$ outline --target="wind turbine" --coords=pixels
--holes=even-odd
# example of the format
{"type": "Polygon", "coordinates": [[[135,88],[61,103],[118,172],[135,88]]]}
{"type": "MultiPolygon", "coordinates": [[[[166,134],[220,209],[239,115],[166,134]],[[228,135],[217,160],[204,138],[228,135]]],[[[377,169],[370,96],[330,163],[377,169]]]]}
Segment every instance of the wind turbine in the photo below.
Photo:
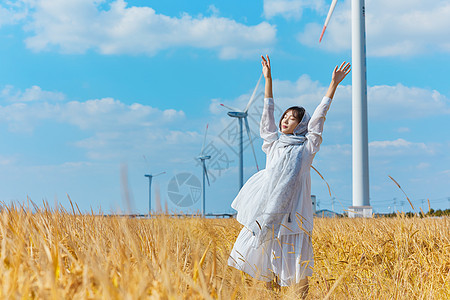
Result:
{"type": "MultiPolygon", "coordinates": [[[[364,215],[372,215],[372,210],[369,199],[369,176],[368,153],[367,96],[366,65],[365,19],[365,9],[364,0],[351,0],[352,8],[351,16],[352,22],[352,120],[352,153],[353,200],[349,216],[364,215]]],[[[333,0],[324,25],[319,41],[320,42],[336,5],[337,0],[333,0]]]]}
{"type": "Polygon", "coordinates": [[[252,149],[257,169],[259,172],[259,169],[253,144],[247,118],[249,109],[255,99],[255,95],[259,85],[262,77],[262,72],[255,88],[247,105],[244,111],[230,107],[223,104],[219,104],[231,110],[227,114],[231,117],[238,118],[239,126],[239,191],[243,185],[243,136],[242,119],[244,119],[245,124],[247,133],[252,149]]]}
{"type": "Polygon", "coordinates": [[[155,175],[149,174],[145,174],[144,176],[149,178],[149,212],[148,214],[150,218],[151,210],[151,186],[153,177],[155,177],[166,173],[167,172],[162,172],[160,173],[159,173],[155,175]]]}
{"type": "Polygon", "coordinates": [[[206,138],[208,128],[208,124],[207,124],[204,137],[203,144],[200,154],[197,158],[202,162],[203,174],[203,186],[202,213],[202,217],[206,216],[205,215],[205,177],[206,177],[208,184],[209,187],[210,183],[206,166],[205,162],[206,160],[211,158],[211,156],[209,155],[204,155],[204,151],[206,138]]]}

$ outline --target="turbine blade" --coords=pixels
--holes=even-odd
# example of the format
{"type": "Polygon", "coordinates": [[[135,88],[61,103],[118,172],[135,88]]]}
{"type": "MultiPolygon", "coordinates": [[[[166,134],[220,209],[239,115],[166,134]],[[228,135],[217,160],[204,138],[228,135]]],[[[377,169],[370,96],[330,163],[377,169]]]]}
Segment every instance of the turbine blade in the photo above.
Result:
{"type": "Polygon", "coordinates": [[[147,167],[150,171],[150,166],[149,162],[144,154],[143,157],[145,161],[147,167]]]}
{"type": "Polygon", "coordinates": [[[321,33],[320,37],[319,42],[320,43],[322,39],[326,29],[326,28],[325,24],[324,26],[321,33]]]}
{"type": "Polygon", "coordinates": [[[255,152],[251,136],[251,134],[248,123],[247,118],[247,117],[244,118],[245,122],[246,129],[249,139],[252,149],[256,165],[257,171],[259,171],[259,167],[257,161],[255,152]]]}
{"type": "Polygon", "coordinates": [[[205,161],[203,161],[203,167],[206,177],[208,184],[209,187],[210,185],[210,183],[208,174],[207,169],[205,163],[205,161]]]}
{"type": "Polygon", "coordinates": [[[255,98],[255,95],[258,88],[263,74],[261,72],[261,74],[258,81],[256,86],[248,103],[246,108],[245,108],[244,112],[247,112],[249,109],[255,98]]]}
{"type": "Polygon", "coordinates": [[[226,108],[227,108],[232,111],[241,112],[241,110],[228,106],[221,103],[220,105],[226,108]]]}
{"type": "Polygon", "coordinates": [[[207,123],[204,137],[202,148],[201,150],[201,154],[199,155],[203,155],[203,153],[205,145],[207,133],[208,128],[208,124],[207,123]]]}
{"type": "Polygon", "coordinates": [[[330,7],[327,17],[325,21],[323,29],[320,37],[319,42],[320,43],[330,20],[333,12],[337,3],[337,0],[333,0],[330,7]]]}

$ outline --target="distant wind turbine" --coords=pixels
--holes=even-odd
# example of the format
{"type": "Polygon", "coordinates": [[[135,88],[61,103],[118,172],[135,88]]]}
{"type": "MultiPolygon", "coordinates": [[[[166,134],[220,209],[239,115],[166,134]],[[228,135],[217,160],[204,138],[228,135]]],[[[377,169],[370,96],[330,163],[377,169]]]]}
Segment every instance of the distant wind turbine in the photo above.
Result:
{"type": "MultiPolygon", "coordinates": [[[[364,0],[352,0],[352,10],[351,14],[352,26],[352,121],[352,131],[353,175],[353,205],[349,210],[361,215],[372,215],[369,198],[369,176],[368,153],[367,97],[366,64],[365,20],[365,9],[364,0]]],[[[337,2],[337,0],[333,0],[324,25],[319,41],[321,41],[329,22],[337,2]]]]}
{"type": "Polygon", "coordinates": [[[249,109],[255,99],[255,95],[259,85],[262,77],[262,72],[261,75],[254,90],[248,103],[244,111],[237,109],[221,104],[223,106],[231,110],[227,114],[231,117],[238,118],[239,126],[239,189],[241,189],[243,185],[243,136],[242,119],[244,119],[245,124],[247,133],[252,149],[255,160],[257,170],[259,171],[259,169],[253,144],[247,118],[249,109]]]}
{"type": "Polygon", "coordinates": [[[202,214],[203,218],[205,215],[205,177],[206,177],[208,184],[209,187],[210,183],[206,166],[205,162],[206,160],[211,158],[211,156],[209,155],[205,155],[204,152],[206,137],[207,136],[208,124],[207,124],[204,137],[203,144],[200,154],[197,158],[202,162],[203,176],[203,185],[202,214]]]}
{"type": "Polygon", "coordinates": [[[153,176],[154,177],[167,173],[166,172],[162,172],[160,173],[159,173],[155,175],[149,174],[145,174],[144,176],[149,178],[149,212],[148,214],[150,218],[151,212],[151,188],[153,176]]]}

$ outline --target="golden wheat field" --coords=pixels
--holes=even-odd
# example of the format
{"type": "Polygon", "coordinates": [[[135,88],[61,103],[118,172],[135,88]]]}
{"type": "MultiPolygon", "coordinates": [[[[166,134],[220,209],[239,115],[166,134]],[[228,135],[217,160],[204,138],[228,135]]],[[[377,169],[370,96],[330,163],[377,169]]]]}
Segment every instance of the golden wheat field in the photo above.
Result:
{"type": "MultiPolygon", "coordinates": [[[[228,255],[241,228],[240,224],[234,219],[175,218],[162,215],[147,219],[87,215],[46,207],[32,213],[24,207],[10,205],[1,207],[0,222],[0,298],[5,299],[296,299],[295,291],[290,287],[279,290],[270,290],[262,283],[237,270],[227,266],[228,255]]],[[[339,218],[331,219],[315,219],[313,238],[315,261],[314,274],[311,278],[308,299],[450,299],[450,218],[396,218],[356,219],[339,218]]]]}

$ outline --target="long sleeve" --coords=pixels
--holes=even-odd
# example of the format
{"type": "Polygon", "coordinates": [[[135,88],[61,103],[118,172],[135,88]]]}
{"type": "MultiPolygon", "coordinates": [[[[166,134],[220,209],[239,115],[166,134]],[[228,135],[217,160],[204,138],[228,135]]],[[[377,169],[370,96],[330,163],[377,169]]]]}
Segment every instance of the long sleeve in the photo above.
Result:
{"type": "Polygon", "coordinates": [[[308,124],[308,132],[306,135],[308,141],[306,146],[310,153],[314,154],[318,152],[320,148],[320,144],[322,143],[322,135],[324,123],[326,119],[326,115],[329,108],[331,104],[332,100],[331,98],[325,96],[315,110],[308,124]]]}
{"type": "Polygon", "coordinates": [[[260,126],[260,135],[264,141],[262,146],[262,150],[267,154],[269,153],[269,150],[275,140],[276,141],[278,138],[278,128],[275,123],[274,114],[274,103],[273,98],[264,98],[264,107],[261,119],[260,126]]]}

